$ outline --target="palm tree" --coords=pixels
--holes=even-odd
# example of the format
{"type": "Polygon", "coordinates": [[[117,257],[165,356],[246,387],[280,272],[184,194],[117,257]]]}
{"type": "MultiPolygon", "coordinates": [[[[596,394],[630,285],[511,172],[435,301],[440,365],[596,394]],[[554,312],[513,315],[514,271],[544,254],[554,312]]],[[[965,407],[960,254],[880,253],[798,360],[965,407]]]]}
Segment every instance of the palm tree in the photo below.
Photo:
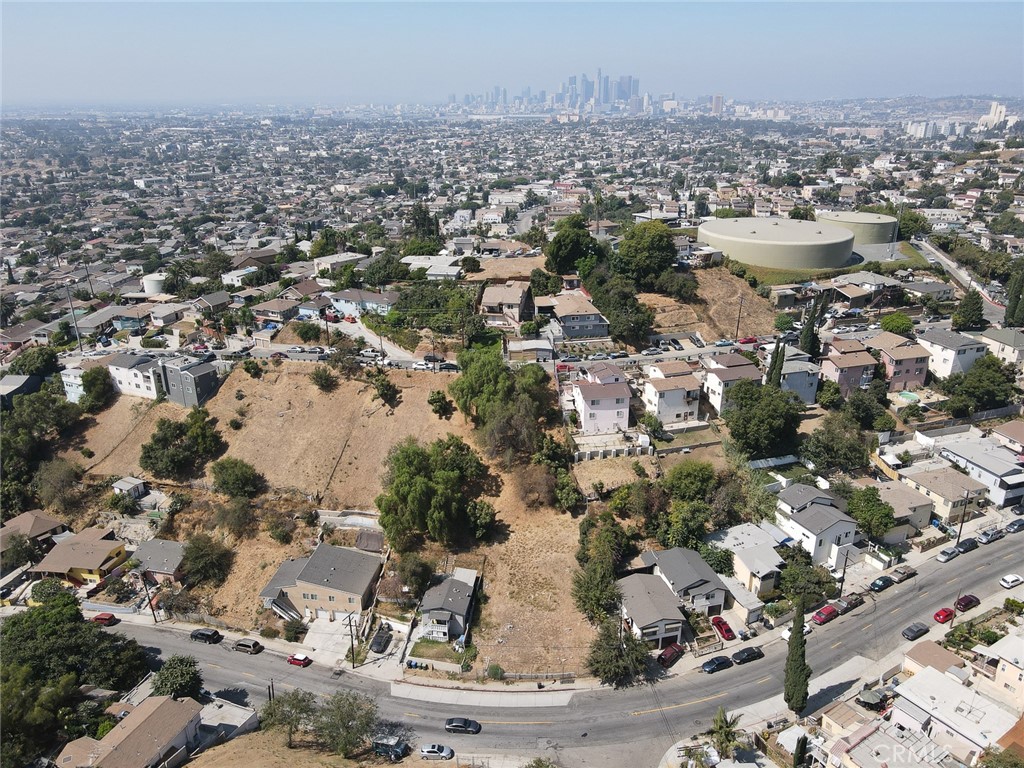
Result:
{"type": "Polygon", "coordinates": [[[17,309],[15,300],[13,295],[5,293],[0,296],[0,324],[6,327],[15,314],[17,309]]]}
{"type": "Polygon", "coordinates": [[[734,749],[740,745],[739,737],[741,732],[738,726],[740,715],[729,716],[721,705],[714,716],[712,726],[709,732],[712,745],[723,759],[731,757],[734,749]]]}

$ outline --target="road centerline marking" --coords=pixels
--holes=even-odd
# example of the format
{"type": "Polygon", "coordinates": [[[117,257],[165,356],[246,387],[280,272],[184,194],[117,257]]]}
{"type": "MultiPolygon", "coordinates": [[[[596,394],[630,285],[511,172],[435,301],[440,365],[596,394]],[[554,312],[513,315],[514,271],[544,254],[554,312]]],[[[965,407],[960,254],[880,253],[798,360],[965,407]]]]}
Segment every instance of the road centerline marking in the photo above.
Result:
{"type": "Polygon", "coordinates": [[[645,710],[634,711],[629,714],[632,716],[638,716],[655,713],[691,706],[724,697],[729,692],[723,692],[692,701],[645,710]]]}

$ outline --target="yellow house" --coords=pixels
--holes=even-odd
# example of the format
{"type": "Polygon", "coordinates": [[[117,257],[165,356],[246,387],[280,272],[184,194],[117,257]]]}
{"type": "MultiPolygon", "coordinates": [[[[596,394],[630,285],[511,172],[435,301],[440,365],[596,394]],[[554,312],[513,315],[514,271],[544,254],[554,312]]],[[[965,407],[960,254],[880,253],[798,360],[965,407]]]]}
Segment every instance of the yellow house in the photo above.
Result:
{"type": "Polygon", "coordinates": [[[91,583],[95,584],[107,576],[128,558],[123,543],[115,538],[113,530],[109,528],[87,528],[72,538],[59,542],[30,572],[37,574],[42,578],[55,578],[75,586],[91,583]]]}

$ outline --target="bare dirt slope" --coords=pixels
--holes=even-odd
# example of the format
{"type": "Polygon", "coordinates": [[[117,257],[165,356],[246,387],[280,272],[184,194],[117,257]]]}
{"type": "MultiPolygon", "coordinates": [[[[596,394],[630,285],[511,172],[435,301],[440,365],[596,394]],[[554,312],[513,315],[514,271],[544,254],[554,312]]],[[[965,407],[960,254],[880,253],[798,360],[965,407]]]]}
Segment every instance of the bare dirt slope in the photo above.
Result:
{"type": "Polygon", "coordinates": [[[700,333],[706,341],[721,338],[735,338],[737,316],[739,315],[739,337],[773,333],[775,313],[768,301],[758,296],[745,280],[734,276],[722,268],[693,271],[699,285],[698,294],[704,303],[684,304],[674,299],[656,294],[638,294],[639,300],[651,307],[655,313],[655,327],[658,332],[700,333]],[[739,307],[741,297],[743,301],[742,312],[739,307]]]}
{"type": "Polygon", "coordinates": [[[334,768],[352,768],[369,763],[356,762],[310,749],[303,749],[298,742],[295,749],[288,749],[283,733],[258,731],[238,737],[205,752],[189,763],[196,768],[236,768],[241,765],[250,768],[334,768]]]}
{"type": "Polygon", "coordinates": [[[542,254],[531,257],[501,258],[484,258],[480,260],[482,271],[471,276],[475,280],[485,280],[489,281],[504,280],[514,278],[521,278],[528,279],[532,270],[536,268],[543,269],[545,258],[542,254]]]}

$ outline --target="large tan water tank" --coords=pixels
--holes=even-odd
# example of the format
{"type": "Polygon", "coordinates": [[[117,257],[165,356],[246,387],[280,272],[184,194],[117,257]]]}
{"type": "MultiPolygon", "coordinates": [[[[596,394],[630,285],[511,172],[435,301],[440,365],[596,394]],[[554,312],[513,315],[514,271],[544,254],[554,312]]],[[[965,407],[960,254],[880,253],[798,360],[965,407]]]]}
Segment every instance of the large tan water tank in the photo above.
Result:
{"type": "Polygon", "coordinates": [[[851,260],[854,235],[848,230],[829,223],[804,221],[785,218],[727,218],[704,222],[699,226],[697,238],[722,252],[731,259],[745,264],[782,269],[827,269],[845,266],[851,260]]]}
{"type": "Polygon", "coordinates": [[[862,212],[847,212],[839,211],[819,213],[816,217],[819,222],[825,222],[845,228],[854,234],[854,245],[884,244],[892,242],[898,221],[895,217],[882,214],[862,212]]]}

